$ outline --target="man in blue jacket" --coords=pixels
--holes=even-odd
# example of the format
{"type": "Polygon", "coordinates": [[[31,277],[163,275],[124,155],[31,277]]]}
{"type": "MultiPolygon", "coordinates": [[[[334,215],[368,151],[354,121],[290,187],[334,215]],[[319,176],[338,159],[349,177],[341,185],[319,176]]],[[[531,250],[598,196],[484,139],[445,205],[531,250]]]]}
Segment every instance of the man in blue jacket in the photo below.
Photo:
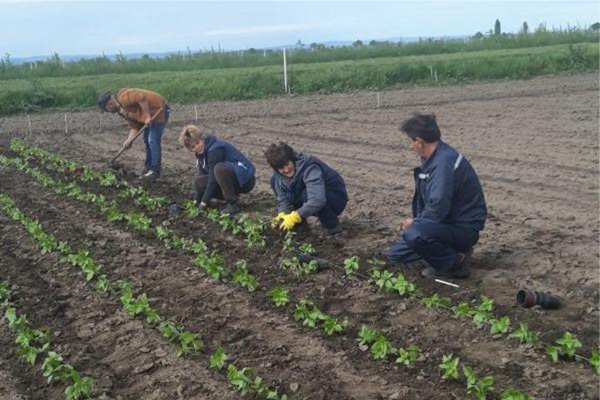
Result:
{"type": "Polygon", "coordinates": [[[184,127],[180,135],[180,143],[189,150],[194,152],[197,160],[198,174],[194,182],[194,201],[201,210],[205,209],[214,197],[227,202],[223,212],[231,215],[238,214],[241,210],[238,204],[239,194],[249,193],[255,187],[255,167],[239,150],[230,143],[217,139],[214,135],[202,133],[200,129],[193,125],[189,125],[184,127]]]}
{"type": "Polygon", "coordinates": [[[274,171],[271,180],[271,185],[277,199],[277,208],[278,214],[273,221],[273,225],[289,231],[309,216],[316,216],[330,236],[341,231],[338,216],[342,213],[346,206],[348,199],[345,183],[338,173],[322,161],[315,157],[304,153],[296,153],[288,144],[280,142],[279,144],[272,144],[266,149],[265,156],[267,161],[274,171]]]}
{"type": "Polygon", "coordinates": [[[459,152],[441,140],[441,134],[434,115],[417,114],[403,123],[401,130],[408,136],[411,148],[422,160],[421,166],[414,169],[415,187],[412,208],[413,218],[404,219],[401,223],[402,239],[391,246],[388,253],[388,259],[394,263],[408,263],[422,260],[429,266],[422,271],[423,276],[431,278],[464,278],[470,274],[468,263],[473,247],[479,239],[479,232],[484,228],[487,212],[483,191],[475,171],[467,159],[459,152]]]}

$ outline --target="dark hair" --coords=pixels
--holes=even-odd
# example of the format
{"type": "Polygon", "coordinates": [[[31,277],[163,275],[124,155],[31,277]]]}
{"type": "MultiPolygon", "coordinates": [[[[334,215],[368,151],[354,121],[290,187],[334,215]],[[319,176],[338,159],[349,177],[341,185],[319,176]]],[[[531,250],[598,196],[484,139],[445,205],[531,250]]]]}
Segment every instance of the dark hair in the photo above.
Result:
{"type": "Polygon", "coordinates": [[[106,105],[111,98],[111,96],[112,96],[110,92],[103,92],[105,93],[101,93],[98,97],[97,103],[99,107],[102,111],[106,111],[106,105]]]}
{"type": "Polygon", "coordinates": [[[266,159],[269,164],[274,170],[278,170],[282,168],[286,165],[288,161],[295,161],[295,153],[293,149],[287,144],[283,142],[279,142],[279,144],[271,144],[267,149],[264,154],[266,159]]]}
{"type": "Polygon", "coordinates": [[[405,133],[413,140],[419,138],[428,143],[432,143],[440,140],[441,134],[434,114],[422,114],[416,113],[411,117],[403,122],[400,129],[405,133]]]}

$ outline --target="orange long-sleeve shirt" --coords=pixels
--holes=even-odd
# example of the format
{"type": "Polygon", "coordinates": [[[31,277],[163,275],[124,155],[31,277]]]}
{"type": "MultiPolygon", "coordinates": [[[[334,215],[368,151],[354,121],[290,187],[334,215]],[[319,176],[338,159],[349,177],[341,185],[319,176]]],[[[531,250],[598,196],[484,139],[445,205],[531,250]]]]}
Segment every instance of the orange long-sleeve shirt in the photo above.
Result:
{"type": "Polygon", "coordinates": [[[146,102],[148,106],[150,117],[154,115],[158,110],[162,108],[162,111],[154,118],[153,123],[165,123],[166,121],[165,113],[166,107],[166,101],[162,96],[155,92],[149,90],[132,88],[126,88],[119,90],[115,97],[118,102],[131,120],[129,122],[130,126],[135,129],[140,129],[144,124],[144,114],[140,103],[146,102]]]}

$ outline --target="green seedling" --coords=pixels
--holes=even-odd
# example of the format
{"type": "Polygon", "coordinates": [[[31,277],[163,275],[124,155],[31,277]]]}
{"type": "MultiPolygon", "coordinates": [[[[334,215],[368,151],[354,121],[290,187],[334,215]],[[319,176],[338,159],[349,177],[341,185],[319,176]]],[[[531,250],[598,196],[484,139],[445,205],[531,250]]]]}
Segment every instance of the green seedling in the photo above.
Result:
{"type": "Polygon", "coordinates": [[[388,356],[395,354],[397,354],[397,349],[393,347],[391,343],[386,339],[383,333],[378,333],[377,337],[371,347],[371,352],[375,360],[387,360],[388,356]]]}
{"type": "Polygon", "coordinates": [[[102,174],[101,174],[98,180],[99,184],[106,187],[112,186],[116,186],[117,182],[118,184],[118,180],[116,177],[112,172],[108,171],[102,174]]]}
{"type": "Polygon", "coordinates": [[[155,232],[157,239],[164,242],[168,241],[171,236],[173,236],[173,232],[169,229],[159,225],[155,227],[155,232]]]}
{"type": "Polygon", "coordinates": [[[392,285],[391,290],[396,291],[400,296],[409,295],[414,295],[416,291],[416,286],[412,283],[407,281],[404,276],[399,272],[398,275],[391,279],[392,285]]]}
{"type": "Polygon", "coordinates": [[[286,253],[290,252],[294,250],[294,237],[295,233],[291,231],[288,231],[285,235],[283,240],[282,253],[286,253]]]}
{"type": "Polygon", "coordinates": [[[213,208],[206,210],[206,216],[210,221],[214,222],[218,222],[220,218],[220,215],[218,210],[214,208],[213,208]]]}
{"type": "Polygon", "coordinates": [[[78,400],[84,398],[90,398],[93,381],[91,378],[87,377],[81,378],[80,374],[77,371],[73,370],[71,372],[71,379],[73,383],[65,389],[65,396],[66,400],[78,400]]]}
{"type": "Polygon", "coordinates": [[[450,307],[451,303],[451,301],[449,298],[441,297],[436,293],[431,296],[423,298],[422,300],[422,304],[423,304],[428,308],[446,308],[450,307]]]}
{"type": "Polygon", "coordinates": [[[160,332],[163,336],[164,337],[170,341],[174,341],[175,340],[179,337],[180,333],[180,329],[178,328],[174,322],[167,320],[163,321],[159,324],[159,330],[160,332]]]}
{"type": "Polygon", "coordinates": [[[247,269],[247,264],[245,260],[238,260],[236,263],[237,269],[233,272],[232,277],[233,283],[238,284],[243,287],[247,288],[250,292],[255,291],[258,285],[257,281],[255,277],[251,275],[247,269]]]}
{"type": "Polygon", "coordinates": [[[344,321],[340,323],[335,317],[330,316],[326,316],[323,324],[323,328],[328,335],[330,336],[336,333],[340,333],[346,329],[348,325],[348,320],[344,318],[344,321]]]}
{"type": "Polygon", "coordinates": [[[222,369],[226,362],[229,358],[225,352],[224,351],[223,347],[218,347],[210,357],[210,367],[212,368],[220,371],[222,369]]]}
{"type": "Polygon", "coordinates": [[[492,376],[486,376],[481,379],[478,379],[473,369],[467,366],[463,366],[463,371],[465,376],[467,380],[467,394],[472,395],[479,400],[486,400],[486,393],[494,390],[493,386],[494,380],[492,376]]]}
{"type": "Polygon", "coordinates": [[[511,336],[519,339],[521,343],[536,344],[540,341],[537,333],[529,330],[527,323],[520,323],[519,327],[511,336]]]}
{"type": "Polygon", "coordinates": [[[447,380],[451,379],[458,380],[459,376],[458,367],[459,361],[458,357],[454,358],[452,353],[443,356],[442,360],[442,364],[438,365],[442,373],[442,379],[447,380]]]}
{"type": "Polygon", "coordinates": [[[203,349],[204,345],[200,338],[198,333],[194,333],[186,331],[182,331],[179,335],[179,347],[176,354],[178,358],[179,357],[190,354],[191,352],[196,353],[203,349]]]}
{"type": "Polygon", "coordinates": [[[453,310],[456,315],[467,317],[471,317],[475,314],[476,310],[476,309],[470,306],[466,303],[461,303],[453,307],[453,310]]]}
{"type": "Polygon", "coordinates": [[[501,396],[501,400],[533,400],[533,398],[532,397],[517,390],[513,389],[507,389],[502,392],[501,396]]]}
{"type": "Polygon", "coordinates": [[[564,354],[569,358],[574,358],[575,356],[576,349],[582,347],[581,342],[573,335],[567,331],[562,337],[556,340],[556,343],[559,345],[562,352],[564,354]]]}
{"type": "Polygon", "coordinates": [[[493,319],[489,320],[489,321],[491,325],[491,334],[503,333],[507,333],[509,331],[510,327],[510,319],[508,316],[504,316],[499,319],[493,319]]]}
{"type": "Polygon", "coordinates": [[[597,350],[593,350],[592,353],[592,355],[589,360],[590,366],[591,364],[594,368],[595,372],[599,375],[600,375],[600,355],[597,350]]]}
{"type": "Polygon", "coordinates": [[[92,182],[98,180],[99,180],[100,176],[95,173],[89,166],[85,165],[84,164],[81,179],[84,182],[92,182]]]}
{"type": "Polygon", "coordinates": [[[545,348],[546,352],[550,359],[554,362],[558,362],[560,357],[560,353],[559,348],[549,344],[546,344],[545,348]]]}
{"type": "Polygon", "coordinates": [[[153,221],[142,213],[130,212],[131,213],[124,214],[124,218],[129,226],[137,230],[142,231],[146,231],[150,229],[151,223],[153,221]]]}
{"type": "Polygon", "coordinates": [[[302,253],[311,255],[310,254],[315,254],[315,250],[312,244],[305,242],[300,245],[299,250],[302,253]]]}
{"type": "Polygon", "coordinates": [[[359,268],[359,265],[358,256],[352,256],[350,257],[345,259],[344,262],[344,268],[347,276],[354,274],[359,268]]]}
{"type": "Polygon", "coordinates": [[[95,289],[100,292],[104,292],[105,293],[109,291],[111,287],[108,279],[107,276],[103,274],[97,278],[97,283],[96,281],[95,289]]]}
{"type": "Polygon", "coordinates": [[[208,251],[208,247],[204,241],[200,239],[198,239],[190,244],[190,251],[192,251],[195,255],[206,254],[208,251]]]}
{"type": "Polygon", "coordinates": [[[419,350],[416,345],[409,345],[408,349],[400,348],[397,349],[397,356],[396,363],[400,364],[409,365],[415,364],[418,357],[419,350]]]}
{"type": "Polygon", "coordinates": [[[189,219],[193,219],[197,218],[200,214],[200,210],[198,209],[197,205],[194,201],[190,200],[186,200],[183,204],[185,217],[189,219]]]}
{"type": "Polygon", "coordinates": [[[369,266],[371,266],[372,269],[379,269],[386,265],[385,261],[382,260],[374,257],[375,258],[368,259],[367,262],[369,266]]]}
{"type": "Polygon", "coordinates": [[[233,364],[229,364],[228,369],[227,377],[230,382],[235,386],[239,393],[243,396],[250,392],[250,385],[252,381],[251,376],[253,373],[253,369],[248,367],[243,368],[239,371],[233,364]]]}
{"type": "Polygon", "coordinates": [[[363,345],[370,344],[376,340],[378,333],[376,330],[371,330],[368,326],[363,324],[358,334],[359,338],[358,336],[359,345],[363,345]]]}
{"type": "Polygon", "coordinates": [[[49,351],[47,356],[44,360],[42,366],[43,376],[47,378],[48,385],[49,384],[54,381],[59,381],[65,383],[70,377],[74,368],[70,365],[64,363],[62,357],[57,353],[53,351],[49,351]]]}
{"type": "Polygon", "coordinates": [[[194,263],[200,268],[204,269],[206,273],[214,279],[219,279],[224,278],[227,274],[227,272],[223,266],[224,262],[223,257],[213,251],[211,254],[200,254],[195,257],[194,263]]]}
{"type": "Polygon", "coordinates": [[[280,287],[278,288],[274,288],[271,292],[271,298],[273,303],[278,307],[284,306],[289,302],[288,291],[288,290],[280,287]]]}
{"type": "Polygon", "coordinates": [[[25,359],[30,365],[34,366],[38,356],[42,351],[42,349],[28,344],[23,338],[19,335],[16,342],[21,345],[17,351],[16,354],[25,359]]]}
{"type": "Polygon", "coordinates": [[[125,219],[125,214],[121,213],[117,206],[113,204],[112,204],[103,210],[108,222],[113,222],[120,221],[124,219],[125,219]]]}
{"type": "Polygon", "coordinates": [[[377,269],[372,269],[370,275],[379,289],[389,290],[393,289],[394,281],[392,280],[393,276],[388,270],[381,271],[377,269]]]}
{"type": "Polygon", "coordinates": [[[297,321],[302,320],[304,326],[308,326],[314,328],[317,322],[325,319],[327,317],[310,301],[303,298],[296,307],[294,314],[294,319],[297,321]]]}
{"type": "Polygon", "coordinates": [[[224,232],[225,231],[229,231],[236,235],[242,232],[242,227],[236,223],[236,221],[232,218],[231,218],[229,214],[221,214],[219,218],[219,223],[222,227],[224,232]]]}

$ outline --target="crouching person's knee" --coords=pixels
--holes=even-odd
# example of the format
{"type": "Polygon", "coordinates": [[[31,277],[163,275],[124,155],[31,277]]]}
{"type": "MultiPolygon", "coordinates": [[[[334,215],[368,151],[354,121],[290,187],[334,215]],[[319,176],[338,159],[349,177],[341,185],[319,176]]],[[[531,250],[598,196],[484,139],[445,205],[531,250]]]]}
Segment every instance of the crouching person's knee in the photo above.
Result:
{"type": "Polygon", "coordinates": [[[404,240],[401,240],[391,245],[387,253],[387,258],[390,263],[395,264],[404,262],[406,254],[410,252],[410,248],[409,248],[404,240]]]}
{"type": "Polygon", "coordinates": [[[424,238],[420,230],[416,226],[411,226],[410,228],[404,231],[402,236],[403,240],[410,249],[414,249],[419,247],[422,243],[424,238]]]}

